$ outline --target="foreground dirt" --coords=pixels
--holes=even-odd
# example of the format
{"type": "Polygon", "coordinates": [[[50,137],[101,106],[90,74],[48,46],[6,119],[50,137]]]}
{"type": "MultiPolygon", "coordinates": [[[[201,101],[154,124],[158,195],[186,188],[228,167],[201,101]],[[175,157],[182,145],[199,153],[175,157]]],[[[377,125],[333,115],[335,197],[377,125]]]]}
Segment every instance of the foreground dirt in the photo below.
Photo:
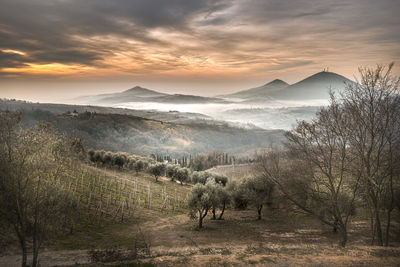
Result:
{"type": "MultiPolygon", "coordinates": [[[[196,222],[189,219],[188,215],[179,215],[155,219],[138,225],[132,224],[118,229],[112,235],[121,236],[137,235],[139,228],[150,248],[151,255],[136,261],[134,260],[126,261],[124,266],[129,266],[136,263],[160,266],[244,266],[248,265],[259,266],[392,266],[400,266],[400,247],[385,247],[369,246],[368,232],[368,226],[366,222],[353,222],[350,228],[348,246],[344,249],[338,247],[338,236],[330,229],[309,218],[302,216],[293,217],[266,210],[264,219],[260,221],[255,220],[255,211],[227,211],[225,219],[220,221],[207,219],[203,230],[196,230],[196,222]]],[[[40,266],[98,266],[102,264],[90,262],[88,250],[60,250],[56,251],[46,250],[40,254],[40,266]]],[[[20,258],[18,254],[0,257],[0,266],[20,266],[20,258]]],[[[119,266],[123,263],[114,262],[106,265],[119,266]]],[[[126,246],[119,249],[132,249],[126,246]]]]}

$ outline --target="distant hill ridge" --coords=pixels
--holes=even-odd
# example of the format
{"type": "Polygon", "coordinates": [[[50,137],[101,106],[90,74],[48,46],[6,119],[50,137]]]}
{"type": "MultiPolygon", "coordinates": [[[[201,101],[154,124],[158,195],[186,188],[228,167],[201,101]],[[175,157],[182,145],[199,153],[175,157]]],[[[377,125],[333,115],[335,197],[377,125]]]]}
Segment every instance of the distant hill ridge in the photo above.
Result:
{"type": "Polygon", "coordinates": [[[132,88],[119,93],[105,94],[78,98],[78,100],[86,104],[117,104],[131,102],[150,102],[161,103],[184,104],[228,103],[234,99],[238,99],[247,102],[264,102],[270,100],[302,100],[329,99],[329,90],[336,92],[340,92],[345,88],[346,84],[350,84],[354,82],[341,75],[331,72],[323,71],[310,76],[298,82],[291,85],[280,79],[276,79],[261,86],[225,95],[221,95],[214,97],[206,97],[193,95],[179,94],[171,94],[163,93],[138,86],[132,88]]]}
{"type": "Polygon", "coordinates": [[[290,85],[281,80],[277,79],[262,86],[241,91],[231,94],[219,96],[225,98],[240,98],[249,101],[259,101],[263,99],[290,100],[300,100],[321,99],[325,99],[329,98],[329,90],[336,92],[341,91],[345,88],[346,84],[350,84],[354,82],[341,75],[331,72],[323,71],[310,76],[294,84],[290,85]]]}
{"type": "Polygon", "coordinates": [[[103,104],[115,104],[131,102],[153,102],[162,103],[185,104],[194,104],[217,103],[226,103],[227,101],[218,98],[197,96],[193,95],[177,94],[171,94],[163,93],[138,86],[132,88],[121,92],[115,93],[81,97],[76,100],[84,103],[103,104]]]}

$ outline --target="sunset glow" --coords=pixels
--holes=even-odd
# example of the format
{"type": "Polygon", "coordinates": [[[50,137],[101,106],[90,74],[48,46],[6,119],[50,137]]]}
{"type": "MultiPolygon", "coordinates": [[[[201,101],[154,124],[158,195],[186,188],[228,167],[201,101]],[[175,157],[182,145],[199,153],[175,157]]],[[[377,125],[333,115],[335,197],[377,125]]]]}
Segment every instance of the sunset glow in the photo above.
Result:
{"type": "MultiPolygon", "coordinates": [[[[308,1],[263,1],[259,0],[239,1],[220,0],[216,1],[203,0],[195,1],[111,1],[99,0],[82,1],[74,0],[58,1],[42,0],[34,1],[20,0],[2,0],[0,14],[0,81],[4,85],[22,85],[43,80],[56,84],[59,80],[82,83],[81,87],[90,88],[90,82],[106,84],[111,81],[152,86],[181,93],[212,94],[216,85],[222,92],[230,92],[252,86],[256,86],[277,78],[292,82],[326,68],[351,78],[356,73],[359,66],[372,66],[376,64],[400,61],[399,4],[395,1],[308,1]],[[199,80],[204,83],[200,87],[199,80]]],[[[400,64],[393,69],[398,74],[400,64]]],[[[113,90],[124,90],[113,86],[113,90]]]]}

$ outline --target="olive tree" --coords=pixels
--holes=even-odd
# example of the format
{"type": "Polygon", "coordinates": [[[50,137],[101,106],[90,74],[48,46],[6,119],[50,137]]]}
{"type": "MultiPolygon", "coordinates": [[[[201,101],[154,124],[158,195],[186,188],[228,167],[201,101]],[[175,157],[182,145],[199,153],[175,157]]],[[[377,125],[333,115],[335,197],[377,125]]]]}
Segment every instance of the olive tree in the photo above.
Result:
{"type": "Polygon", "coordinates": [[[166,166],[162,163],[156,163],[151,165],[150,165],[148,169],[149,173],[153,175],[155,178],[156,182],[158,182],[158,178],[163,175],[164,175],[166,166]]]}
{"type": "Polygon", "coordinates": [[[144,164],[142,160],[139,160],[135,162],[134,166],[135,172],[136,170],[136,175],[141,171],[144,169],[144,164]]]}
{"type": "Polygon", "coordinates": [[[182,186],[184,181],[185,182],[189,180],[189,169],[187,168],[178,168],[174,176],[176,179],[177,180],[181,183],[182,186]]]}
{"type": "Polygon", "coordinates": [[[241,184],[245,193],[245,197],[247,198],[248,203],[254,206],[257,210],[258,220],[262,220],[262,210],[264,205],[271,205],[273,196],[274,184],[268,179],[264,176],[252,176],[244,178],[241,184]]]}
{"type": "Polygon", "coordinates": [[[191,218],[198,218],[198,227],[199,229],[203,228],[203,220],[207,215],[212,206],[212,199],[213,201],[212,191],[210,191],[210,188],[205,185],[198,183],[197,184],[193,186],[190,196],[188,200],[189,214],[191,218]]]}
{"type": "Polygon", "coordinates": [[[168,164],[166,167],[166,176],[170,178],[173,182],[175,178],[175,175],[179,167],[176,165],[168,164]]]}
{"type": "Polygon", "coordinates": [[[0,111],[0,220],[13,228],[22,251],[22,266],[27,266],[27,260],[28,246],[32,246],[33,255],[32,266],[37,266],[39,251],[43,241],[50,237],[52,233],[60,230],[62,224],[61,220],[64,214],[73,208],[74,198],[63,187],[65,174],[76,165],[71,154],[72,145],[67,138],[54,132],[48,124],[40,124],[34,128],[18,129],[21,114],[7,111],[0,111]]]}

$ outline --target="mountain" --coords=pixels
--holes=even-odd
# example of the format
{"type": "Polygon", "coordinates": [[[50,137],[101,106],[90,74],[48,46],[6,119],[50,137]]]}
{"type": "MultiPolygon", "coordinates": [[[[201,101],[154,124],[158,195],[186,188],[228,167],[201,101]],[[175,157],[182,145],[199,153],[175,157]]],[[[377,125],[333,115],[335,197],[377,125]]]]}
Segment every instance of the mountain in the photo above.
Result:
{"type": "Polygon", "coordinates": [[[290,85],[281,80],[275,80],[262,86],[237,92],[229,95],[221,96],[225,98],[240,98],[247,102],[262,102],[267,99],[270,100],[274,99],[277,100],[304,100],[325,99],[329,99],[329,90],[331,89],[336,92],[343,90],[347,84],[355,83],[354,82],[341,75],[335,73],[323,71],[306,78],[294,84],[290,85]]]}
{"type": "Polygon", "coordinates": [[[116,104],[114,103],[137,102],[143,102],[148,98],[165,96],[166,94],[138,86],[132,88],[119,93],[103,94],[88,96],[81,97],[77,99],[79,102],[86,103],[111,103],[116,104]]]}
{"type": "Polygon", "coordinates": [[[109,94],[104,94],[92,96],[88,96],[77,98],[78,102],[82,103],[95,104],[119,104],[131,102],[150,102],[161,103],[184,104],[194,104],[217,103],[227,103],[227,101],[219,98],[214,98],[191,95],[177,94],[170,94],[162,93],[152,90],[138,86],[132,88],[122,92],[109,94]]]}
{"type": "Polygon", "coordinates": [[[284,100],[299,100],[322,99],[329,99],[329,91],[330,89],[335,92],[343,91],[347,83],[348,84],[354,83],[354,82],[341,75],[335,73],[323,71],[315,74],[294,84],[287,87],[279,91],[272,92],[270,95],[272,98],[284,100]]]}
{"type": "Polygon", "coordinates": [[[266,84],[259,87],[253,88],[246,90],[240,91],[232,94],[226,95],[222,96],[224,97],[229,98],[240,98],[244,99],[264,97],[269,97],[269,96],[272,92],[276,92],[288,86],[289,84],[279,79],[276,79],[266,84]]]}

